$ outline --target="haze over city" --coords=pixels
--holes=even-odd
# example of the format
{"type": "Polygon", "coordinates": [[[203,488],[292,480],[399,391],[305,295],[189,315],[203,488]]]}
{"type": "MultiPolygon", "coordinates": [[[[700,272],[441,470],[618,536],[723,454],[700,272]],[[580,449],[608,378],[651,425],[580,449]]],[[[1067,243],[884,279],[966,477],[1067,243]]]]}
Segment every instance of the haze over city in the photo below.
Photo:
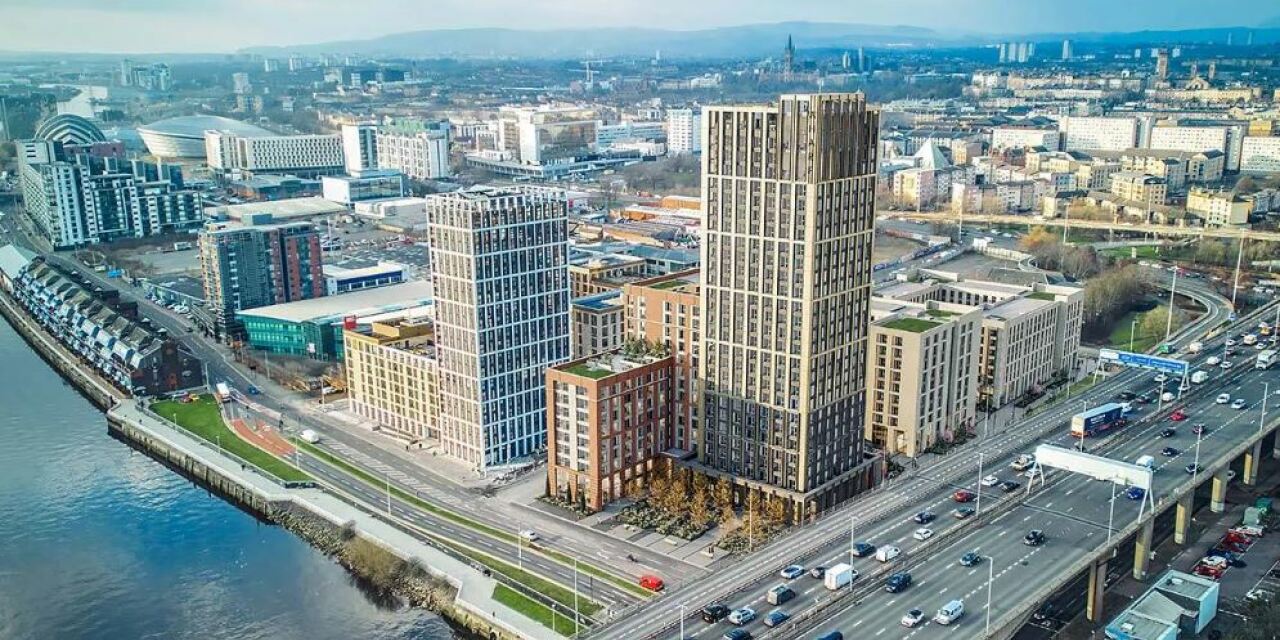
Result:
{"type": "Polygon", "coordinates": [[[373,0],[357,3],[340,0],[124,0],[109,2],[88,0],[10,0],[4,3],[0,51],[52,51],[122,53],[200,53],[233,51],[242,47],[295,45],[375,37],[413,30],[474,28],[553,29],[611,27],[685,30],[787,21],[838,22],[889,26],[902,25],[933,29],[944,39],[969,34],[1013,34],[1043,32],[1113,32],[1196,28],[1276,26],[1280,8],[1261,0],[1226,0],[1208,5],[1190,0],[1136,0],[1120,3],[1097,0],[1066,2],[1031,2],[1020,0],[824,0],[741,2],[730,0],[708,0],[692,3],[675,0],[485,0],[474,2],[463,0],[373,0]],[[46,33],[76,33],[76,38],[47,38],[46,33]]]}
{"type": "Polygon", "coordinates": [[[1280,635],[1280,45],[1280,8],[1274,1],[1104,0],[0,0],[0,640],[176,638],[320,640],[1276,640],[1280,635]]]}

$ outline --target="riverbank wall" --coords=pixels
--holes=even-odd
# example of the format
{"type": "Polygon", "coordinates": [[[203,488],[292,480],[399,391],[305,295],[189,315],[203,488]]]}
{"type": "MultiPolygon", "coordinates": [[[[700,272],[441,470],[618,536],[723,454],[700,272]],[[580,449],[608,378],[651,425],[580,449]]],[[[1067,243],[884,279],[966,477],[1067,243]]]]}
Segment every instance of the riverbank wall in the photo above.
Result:
{"type": "Polygon", "coordinates": [[[0,314],[41,358],[88,400],[106,413],[109,433],[156,460],[265,521],[282,526],[331,557],[379,591],[389,593],[436,612],[460,632],[471,637],[493,640],[550,640],[561,637],[491,597],[497,583],[477,570],[419,541],[407,533],[318,487],[288,488],[234,459],[221,455],[208,444],[164,421],[105,381],[29,316],[7,292],[0,291],[0,314]],[[351,541],[364,542],[358,549],[351,541]]]}

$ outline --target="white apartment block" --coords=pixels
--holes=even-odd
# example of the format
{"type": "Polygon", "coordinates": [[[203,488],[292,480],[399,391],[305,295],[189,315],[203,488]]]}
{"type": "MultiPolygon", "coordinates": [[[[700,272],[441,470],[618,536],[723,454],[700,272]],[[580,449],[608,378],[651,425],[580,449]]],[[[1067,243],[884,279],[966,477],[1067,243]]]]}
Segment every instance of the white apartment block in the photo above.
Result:
{"type": "Polygon", "coordinates": [[[1110,151],[1121,151],[1136,147],[1138,131],[1138,120],[1132,117],[1111,117],[1092,116],[1088,117],[1064,117],[1059,124],[1063,134],[1063,150],[1068,151],[1087,151],[1091,150],[1110,151]]]}
{"type": "Polygon", "coordinates": [[[1280,172],[1280,137],[1262,137],[1248,136],[1243,139],[1240,163],[1240,171],[1251,173],[1273,173],[1280,172]]]}
{"type": "Polygon", "coordinates": [[[1060,148],[1062,135],[1057,129],[1050,129],[1034,127],[1011,127],[997,127],[992,130],[991,147],[996,148],[1014,148],[1041,147],[1054,152],[1060,148]]]}
{"type": "Polygon", "coordinates": [[[313,135],[242,137],[226,131],[209,130],[204,133],[208,166],[216,171],[228,172],[233,171],[290,172],[309,174],[339,173],[344,166],[343,142],[340,135],[313,135]]]}
{"type": "Polygon", "coordinates": [[[342,145],[346,171],[353,174],[370,169],[378,168],[377,148],[376,143],[378,128],[374,123],[344,124],[341,129],[342,145]]]}
{"type": "Polygon", "coordinates": [[[596,148],[603,151],[622,143],[630,142],[663,140],[666,136],[665,124],[660,122],[627,121],[608,125],[601,123],[596,126],[596,148]]]}
{"type": "Polygon", "coordinates": [[[449,160],[450,132],[446,122],[415,131],[380,130],[377,135],[377,155],[379,168],[396,170],[411,178],[419,180],[431,180],[447,178],[452,175],[449,160]]]}
{"type": "Polygon", "coordinates": [[[1228,168],[1232,164],[1233,156],[1231,145],[1230,129],[1226,127],[1204,126],[1155,126],[1150,130],[1149,145],[1150,149],[1185,151],[1195,153],[1207,151],[1219,151],[1226,155],[1228,168]]]}
{"type": "Polygon", "coordinates": [[[1119,172],[1112,175],[1110,191],[1118,197],[1131,203],[1138,203],[1144,205],[1149,209],[1154,206],[1162,206],[1166,204],[1167,196],[1167,185],[1164,179],[1143,173],[1135,172],[1119,172]]]}
{"type": "Polygon", "coordinates": [[[702,148],[702,133],[701,128],[702,114],[700,109],[687,109],[672,109],[667,111],[667,141],[669,153],[673,155],[701,153],[702,148]]]}
{"type": "Polygon", "coordinates": [[[548,191],[489,187],[477,187],[429,197],[427,204],[436,313],[436,349],[439,362],[441,398],[440,445],[446,454],[464,461],[480,472],[528,458],[546,446],[546,368],[569,359],[570,290],[567,266],[567,202],[563,195],[548,191]]]}

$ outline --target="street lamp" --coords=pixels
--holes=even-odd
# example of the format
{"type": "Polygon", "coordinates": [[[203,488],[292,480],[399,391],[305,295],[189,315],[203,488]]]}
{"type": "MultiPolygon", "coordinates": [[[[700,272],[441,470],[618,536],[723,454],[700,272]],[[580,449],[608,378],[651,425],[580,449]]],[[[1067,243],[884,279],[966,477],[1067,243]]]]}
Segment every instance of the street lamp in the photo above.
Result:
{"type": "Polygon", "coordinates": [[[1111,493],[1110,499],[1108,524],[1107,533],[1107,543],[1109,544],[1111,540],[1113,531],[1113,526],[1114,510],[1116,494],[1115,488],[1116,486],[1115,478],[1110,478],[1109,482],[1111,493]]]}
{"type": "Polygon", "coordinates": [[[1204,431],[1203,427],[1197,435],[1194,457],[1192,478],[1194,483],[1194,481],[1199,473],[1200,467],[1198,463],[1200,455],[1200,445],[1204,431]]]}
{"type": "Polygon", "coordinates": [[[978,479],[976,486],[975,515],[980,515],[981,501],[982,478],[984,458],[984,453],[979,452],[978,479]]]}
{"type": "Polygon", "coordinates": [[[681,640],[684,640],[685,636],[685,615],[686,605],[682,603],[678,605],[680,618],[680,632],[681,640]]]}
{"type": "Polygon", "coordinates": [[[1131,323],[1131,330],[1129,347],[1128,351],[1132,352],[1134,347],[1134,341],[1136,334],[1136,325],[1138,321],[1136,316],[1131,323]]]}
{"type": "Polygon", "coordinates": [[[855,555],[854,556],[855,536],[854,529],[856,517],[851,515],[849,520],[850,532],[849,548],[850,564],[852,565],[854,561],[855,555]]]}
{"type": "Polygon", "coordinates": [[[984,637],[990,637],[991,612],[992,600],[992,595],[994,579],[994,568],[995,560],[993,556],[987,556],[988,566],[988,585],[987,596],[985,629],[984,637]]]}

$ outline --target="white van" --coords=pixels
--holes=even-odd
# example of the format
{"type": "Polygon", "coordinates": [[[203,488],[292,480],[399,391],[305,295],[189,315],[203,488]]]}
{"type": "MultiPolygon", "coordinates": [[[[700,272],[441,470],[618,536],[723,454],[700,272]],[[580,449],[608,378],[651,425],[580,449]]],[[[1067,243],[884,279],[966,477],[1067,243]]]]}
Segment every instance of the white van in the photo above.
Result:
{"type": "Polygon", "coordinates": [[[1154,457],[1150,455],[1143,455],[1136,459],[1135,463],[1136,465],[1145,467],[1154,471],[1156,462],[1154,457]]]}
{"type": "Polygon", "coordinates": [[[875,556],[878,561],[883,562],[888,562],[894,559],[900,555],[900,550],[897,546],[887,545],[878,548],[875,556]]]}
{"type": "Polygon", "coordinates": [[[937,611],[936,615],[933,617],[933,621],[941,625],[948,625],[962,617],[964,613],[964,603],[960,600],[954,600],[949,602],[937,611]]]}

